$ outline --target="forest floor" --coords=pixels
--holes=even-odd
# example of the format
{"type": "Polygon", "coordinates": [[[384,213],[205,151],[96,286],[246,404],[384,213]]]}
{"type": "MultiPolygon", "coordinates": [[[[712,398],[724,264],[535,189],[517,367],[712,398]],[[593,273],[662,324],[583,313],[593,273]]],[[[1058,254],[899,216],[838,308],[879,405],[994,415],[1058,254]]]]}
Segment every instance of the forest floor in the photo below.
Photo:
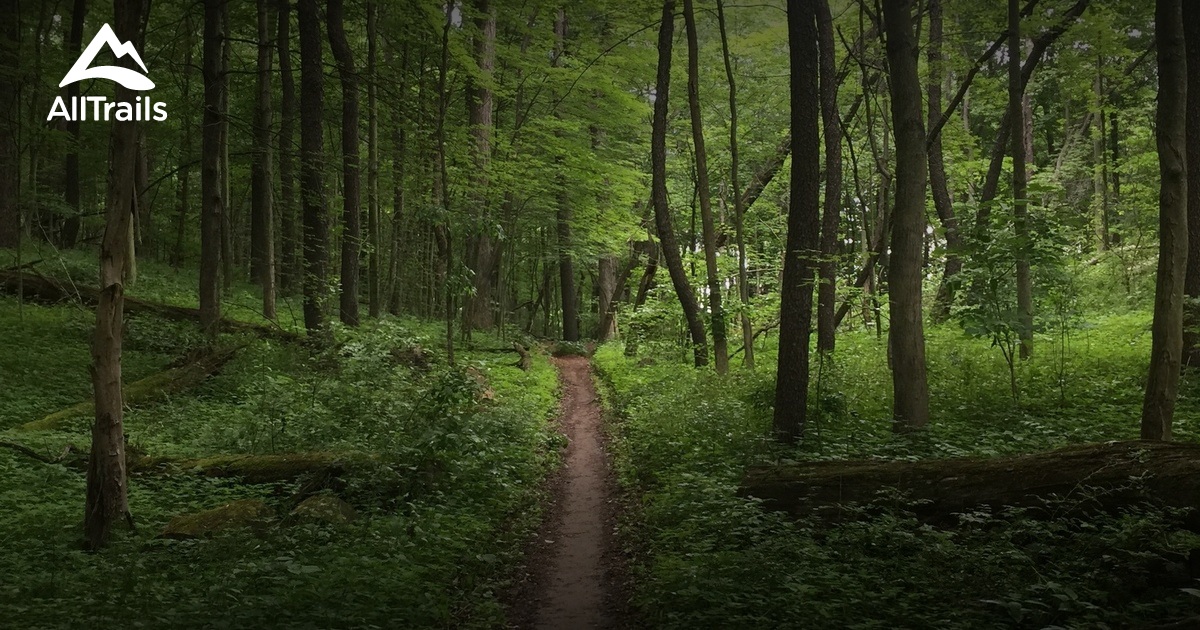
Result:
{"type": "Polygon", "coordinates": [[[520,593],[514,598],[515,618],[520,626],[544,629],[571,628],[627,628],[627,598],[622,587],[623,561],[614,537],[617,490],[605,445],[601,408],[587,357],[569,356],[555,359],[561,387],[559,429],[568,441],[561,470],[550,481],[550,494],[546,517],[537,535],[527,549],[526,574],[520,593]]]}

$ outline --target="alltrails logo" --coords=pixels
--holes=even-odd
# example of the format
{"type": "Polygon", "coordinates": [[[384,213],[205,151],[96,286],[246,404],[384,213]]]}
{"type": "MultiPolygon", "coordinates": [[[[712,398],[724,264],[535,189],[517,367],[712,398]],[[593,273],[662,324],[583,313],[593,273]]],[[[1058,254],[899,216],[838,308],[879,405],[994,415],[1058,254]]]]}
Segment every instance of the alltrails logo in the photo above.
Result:
{"type": "MultiPolygon", "coordinates": [[[[118,59],[129,55],[144,72],[148,72],[144,63],[131,42],[121,42],[108,24],[104,24],[100,30],[60,83],[59,88],[85,79],[106,79],[116,82],[130,90],[141,91],[153,89],[155,85],[147,76],[134,70],[117,66],[90,66],[103,47],[107,46],[118,59]]],[[[149,97],[137,96],[134,103],[124,102],[109,102],[106,96],[77,97],[67,100],[58,95],[53,104],[47,122],[59,117],[69,121],[85,121],[89,119],[97,121],[108,121],[113,118],[119,121],[163,121],[167,119],[166,103],[156,103],[149,97]]]]}

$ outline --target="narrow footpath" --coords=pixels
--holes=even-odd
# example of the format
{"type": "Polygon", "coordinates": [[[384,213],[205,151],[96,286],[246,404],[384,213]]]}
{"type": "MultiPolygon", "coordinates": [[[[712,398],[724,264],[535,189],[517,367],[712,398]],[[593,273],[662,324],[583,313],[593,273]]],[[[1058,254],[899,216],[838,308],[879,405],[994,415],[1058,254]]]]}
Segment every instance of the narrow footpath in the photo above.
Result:
{"type": "Polygon", "coordinates": [[[613,538],[616,493],[604,446],[601,409],[591,377],[588,359],[584,357],[562,357],[554,360],[562,387],[560,430],[568,439],[563,466],[552,484],[552,502],[547,507],[547,515],[529,556],[529,584],[520,607],[525,609],[521,626],[547,630],[570,629],[610,629],[627,627],[624,594],[621,587],[622,563],[613,538]]]}

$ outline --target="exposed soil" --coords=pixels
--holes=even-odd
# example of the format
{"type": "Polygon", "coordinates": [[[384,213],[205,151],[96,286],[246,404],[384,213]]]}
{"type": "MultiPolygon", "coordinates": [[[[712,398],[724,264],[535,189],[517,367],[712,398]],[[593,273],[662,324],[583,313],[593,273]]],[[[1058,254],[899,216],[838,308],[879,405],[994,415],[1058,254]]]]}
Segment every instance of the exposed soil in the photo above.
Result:
{"type": "Polygon", "coordinates": [[[512,621],[520,628],[553,629],[612,629],[632,627],[628,614],[623,558],[614,540],[616,491],[605,449],[601,410],[591,378],[588,360],[583,357],[564,357],[555,359],[563,392],[561,403],[560,431],[569,439],[562,468],[550,482],[551,497],[542,527],[527,549],[526,577],[513,597],[512,621]]]}

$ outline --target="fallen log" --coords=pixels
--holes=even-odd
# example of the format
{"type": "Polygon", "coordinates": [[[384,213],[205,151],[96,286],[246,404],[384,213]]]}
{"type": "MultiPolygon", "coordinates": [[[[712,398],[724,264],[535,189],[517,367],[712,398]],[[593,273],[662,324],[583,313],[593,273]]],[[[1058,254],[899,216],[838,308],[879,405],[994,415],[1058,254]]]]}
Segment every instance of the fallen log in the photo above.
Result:
{"type": "MultiPolygon", "coordinates": [[[[39,274],[5,270],[0,272],[0,292],[21,295],[25,300],[51,304],[65,302],[79,302],[89,307],[98,303],[100,291],[93,287],[82,285],[65,285],[57,280],[39,274]]],[[[124,299],[124,312],[146,314],[175,321],[199,321],[199,309],[153,302],[126,295],[124,299]]],[[[224,318],[220,321],[222,330],[234,332],[247,332],[260,336],[295,342],[304,339],[302,334],[274,326],[240,321],[224,318]]]]}
{"type": "MultiPolygon", "coordinates": [[[[240,347],[206,350],[196,357],[185,360],[183,364],[126,385],[123,390],[124,404],[128,406],[141,404],[196,387],[231,360],[240,347]]],[[[87,400],[48,415],[40,419],[15,427],[16,431],[56,430],[64,427],[73,419],[95,415],[94,400],[87,400]]]]}
{"type": "Polygon", "coordinates": [[[369,466],[376,459],[372,455],[359,453],[307,452],[300,453],[265,455],[219,455],[202,458],[180,459],[153,457],[143,457],[129,461],[128,466],[130,473],[151,474],[193,474],[206,477],[237,478],[248,484],[267,484],[293,481],[307,475],[326,478],[336,478],[358,469],[369,466]]]}
{"type": "Polygon", "coordinates": [[[999,458],[964,458],[917,461],[834,461],[752,467],[747,471],[738,494],[761,499],[766,508],[786,512],[798,518],[809,517],[836,520],[845,516],[844,505],[871,503],[889,489],[898,490],[906,499],[904,507],[926,523],[951,520],[952,515],[983,506],[1010,506],[1039,509],[1048,506],[1047,500],[1059,498],[1082,510],[1113,511],[1144,499],[1176,507],[1200,507],[1200,444],[1168,443],[1153,441],[1127,441],[1081,445],[1047,452],[999,458]]]}

